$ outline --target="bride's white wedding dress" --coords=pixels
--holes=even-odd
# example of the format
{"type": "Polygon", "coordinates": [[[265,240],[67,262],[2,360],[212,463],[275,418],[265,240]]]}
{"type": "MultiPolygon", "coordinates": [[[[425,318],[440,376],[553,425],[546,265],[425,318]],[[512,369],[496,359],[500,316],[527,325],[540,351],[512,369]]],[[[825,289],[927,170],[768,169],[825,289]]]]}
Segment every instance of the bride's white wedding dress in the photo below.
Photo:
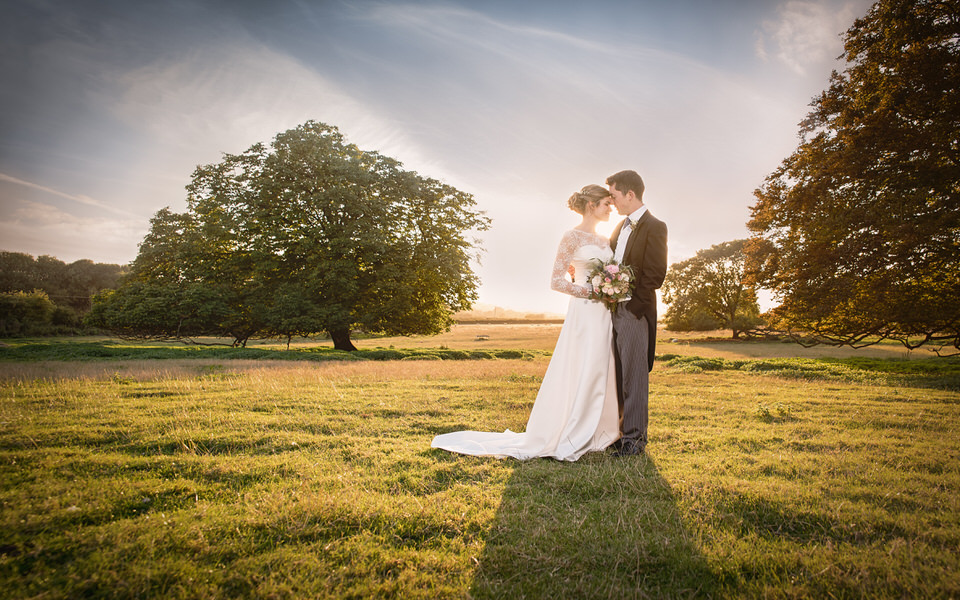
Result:
{"type": "Polygon", "coordinates": [[[551,288],[572,295],[554,352],[545,374],[524,432],[493,432],[461,431],[435,436],[432,447],[469,455],[511,457],[523,460],[538,457],[550,457],[573,462],[587,452],[603,450],[619,438],[619,427],[610,311],[601,303],[587,299],[586,279],[595,259],[607,260],[613,256],[607,239],[596,234],[572,229],[563,236],[554,266],[551,288]],[[574,284],[568,281],[565,276],[569,264],[575,267],[574,284]]]}

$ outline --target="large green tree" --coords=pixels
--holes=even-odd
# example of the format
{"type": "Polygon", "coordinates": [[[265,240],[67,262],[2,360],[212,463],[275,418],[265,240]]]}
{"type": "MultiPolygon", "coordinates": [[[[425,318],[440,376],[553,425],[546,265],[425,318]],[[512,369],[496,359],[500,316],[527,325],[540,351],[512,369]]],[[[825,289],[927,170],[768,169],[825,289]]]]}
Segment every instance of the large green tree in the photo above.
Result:
{"type": "Polygon", "coordinates": [[[489,219],[475,209],[472,196],[440,182],[403,169],[397,160],[347,144],[336,128],[312,121],[277,135],[269,147],[258,143],[239,155],[226,155],[221,162],[196,168],[188,188],[186,214],[162,211],[155,217],[126,283],[117,291],[99,297],[97,311],[102,323],[126,333],[163,337],[229,335],[240,345],[253,336],[287,336],[328,332],[337,348],[354,350],[350,336],[353,329],[397,335],[438,333],[450,327],[453,313],[469,308],[476,297],[477,279],[471,268],[476,243],[465,236],[489,228],[489,219]],[[161,301],[166,309],[146,311],[137,307],[138,300],[161,301]]]}
{"type": "Polygon", "coordinates": [[[744,281],[744,240],[736,240],[716,245],[700,251],[692,258],[672,264],[669,269],[662,286],[663,302],[669,306],[663,318],[667,328],[676,331],[700,331],[718,329],[731,329],[733,338],[738,338],[741,333],[752,330],[760,324],[759,309],[756,291],[744,281]]]}
{"type": "Polygon", "coordinates": [[[763,287],[771,289],[782,304],[775,310],[780,328],[803,333],[811,341],[859,346],[893,338],[912,348],[927,343],[960,350],[960,192],[960,3],[956,0],[880,0],[845,33],[844,41],[845,71],[832,73],[829,88],[813,100],[811,112],[801,126],[801,144],[759,188],[748,225],[755,236],[747,247],[751,277],[763,287]]]}

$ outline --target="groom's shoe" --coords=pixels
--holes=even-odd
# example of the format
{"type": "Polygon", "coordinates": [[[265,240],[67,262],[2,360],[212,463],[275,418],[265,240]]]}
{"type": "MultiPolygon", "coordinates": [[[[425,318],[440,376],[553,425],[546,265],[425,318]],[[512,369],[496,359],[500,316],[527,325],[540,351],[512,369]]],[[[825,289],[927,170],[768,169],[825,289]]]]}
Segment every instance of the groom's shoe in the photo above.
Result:
{"type": "Polygon", "coordinates": [[[640,445],[632,440],[623,440],[621,443],[619,448],[614,451],[613,456],[619,457],[628,456],[639,455],[644,453],[644,447],[640,445]]]}

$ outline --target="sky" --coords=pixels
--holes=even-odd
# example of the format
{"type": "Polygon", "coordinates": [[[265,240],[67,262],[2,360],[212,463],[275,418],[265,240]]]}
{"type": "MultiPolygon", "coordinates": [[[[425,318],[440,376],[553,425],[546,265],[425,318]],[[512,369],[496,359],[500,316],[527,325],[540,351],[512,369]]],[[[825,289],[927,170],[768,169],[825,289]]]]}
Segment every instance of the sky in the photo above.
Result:
{"type": "MultiPolygon", "coordinates": [[[[185,211],[186,187],[196,166],[213,163],[312,119],[338,127],[351,144],[398,159],[406,168],[471,193],[493,224],[481,235],[479,302],[522,311],[564,313],[569,298],[549,289],[550,272],[561,234],[580,223],[565,201],[576,190],[626,168],[638,171],[646,182],[645,204],[669,228],[669,263],[684,260],[710,245],[745,237],[755,188],[798,146],[798,125],[835,70],[843,70],[841,34],[871,7],[869,0],[488,0],[385,1],[317,0],[168,0],[162,1],[0,0],[0,250],[121,264],[132,262],[157,210],[185,211]]],[[[599,229],[608,235],[619,216],[599,229]]]]}

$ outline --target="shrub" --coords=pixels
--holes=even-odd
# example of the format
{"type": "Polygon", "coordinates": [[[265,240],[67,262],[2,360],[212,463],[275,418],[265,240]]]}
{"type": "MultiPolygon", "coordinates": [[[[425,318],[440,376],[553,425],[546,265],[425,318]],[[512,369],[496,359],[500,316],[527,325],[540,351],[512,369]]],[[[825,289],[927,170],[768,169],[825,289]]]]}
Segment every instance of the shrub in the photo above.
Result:
{"type": "Polygon", "coordinates": [[[44,291],[37,290],[29,292],[12,292],[0,293],[0,335],[8,336],[25,335],[36,335],[44,333],[51,329],[52,322],[56,307],[44,291]]]}

